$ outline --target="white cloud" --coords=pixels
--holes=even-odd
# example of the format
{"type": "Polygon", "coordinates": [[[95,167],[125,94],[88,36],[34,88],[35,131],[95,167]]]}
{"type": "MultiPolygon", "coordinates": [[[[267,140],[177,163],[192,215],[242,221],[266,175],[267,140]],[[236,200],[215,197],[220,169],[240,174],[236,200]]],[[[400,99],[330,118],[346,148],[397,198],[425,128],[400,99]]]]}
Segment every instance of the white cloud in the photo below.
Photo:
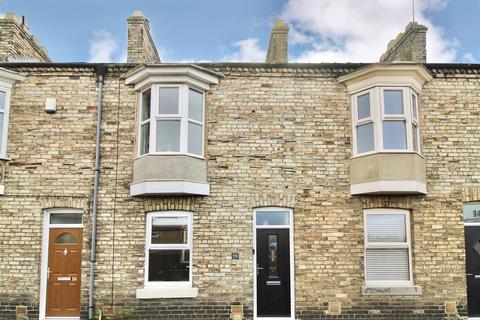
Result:
{"type": "MultiPolygon", "coordinates": [[[[289,24],[291,31],[290,36],[291,44],[301,44],[307,48],[293,60],[301,62],[375,62],[386,49],[388,41],[395,38],[397,34],[403,31],[408,22],[412,20],[412,0],[288,0],[283,9],[282,17],[289,24]]],[[[447,0],[425,0],[416,2],[415,19],[429,28],[427,35],[427,61],[432,62],[452,62],[456,57],[458,44],[456,40],[446,38],[442,29],[431,22],[425,14],[430,11],[439,10],[445,7],[447,0]]]]}
{"type": "Polygon", "coordinates": [[[97,30],[93,32],[93,38],[90,42],[89,57],[89,62],[103,62],[101,63],[110,62],[117,60],[126,60],[126,53],[121,53],[118,59],[115,59],[114,56],[118,54],[117,50],[118,46],[117,42],[109,32],[105,30],[97,30]]]}
{"type": "Polygon", "coordinates": [[[266,55],[266,51],[261,49],[258,43],[258,38],[249,38],[247,39],[241,40],[234,43],[230,46],[234,49],[225,55],[222,60],[224,61],[241,62],[260,62],[265,61],[266,55]]]}

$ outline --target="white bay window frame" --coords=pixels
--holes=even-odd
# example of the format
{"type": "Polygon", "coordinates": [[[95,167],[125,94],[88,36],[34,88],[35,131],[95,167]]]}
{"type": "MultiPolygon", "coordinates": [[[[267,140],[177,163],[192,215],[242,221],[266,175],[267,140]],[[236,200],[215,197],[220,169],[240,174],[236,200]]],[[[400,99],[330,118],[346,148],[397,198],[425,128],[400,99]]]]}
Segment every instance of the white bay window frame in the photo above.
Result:
{"type": "Polygon", "coordinates": [[[411,116],[412,121],[412,125],[411,129],[412,133],[413,150],[418,153],[421,154],[421,145],[420,128],[419,117],[420,117],[418,105],[419,97],[417,93],[413,90],[411,90],[411,94],[409,98],[411,102],[411,109],[412,113],[411,116]],[[415,133],[416,131],[416,135],[415,137],[415,133]],[[415,144],[416,141],[416,146],[415,144]]]}
{"type": "Polygon", "coordinates": [[[352,127],[353,149],[353,156],[363,156],[380,152],[385,153],[414,152],[420,154],[421,147],[419,115],[418,106],[418,93],[412,87],[398,86],[377,86],[356,92],[351,95],[352,103],[352,127]],[[406,137],[406,149],[388,149],[384,148],[383,125],[385,121],[405,121],[406,137]],[[373,121],[374,133],[374,149],[366,152],[358,152],[357,128],[360,126],[373,121]],[[403,114],[386,114],[385,109],[384,96],[384,92],[390,90],[395,90],[402,91],[403,105],[403,114]],[[370,94],[370,118],[358,119],[358,97],[365,94],[370,94]],[[418,150],[414,150],[413,135],[414,124],[417,128],[417,140],[418,150]],[[416,112],[417,118],[414,119],[412,109],[413,100],[412,97],[414,95],[416,99],[416,112]]]}
{"type": "Polygon", "coordinates": [[[410,211],[402,209],[378,208],[376,209],[368,209],[364,210],[364,241],[365,245],[364,254],[364,263],[365,285],[372,287],[384,287],[407,286],[413,286],[414,284],[413,280],[412,261],[411,229],[410,224],[410,211]],[[383,280],[379,281],[375,280],[369,280],[367,276],[367,249],[406,249],[408,253],[409,280],[405,281],[401,280],[383,280]],[[406,241],[390,242],[372,242],[368,240],[368,225],[367,220],[369,215],[403,215],[405,218],[405,229],[406,241]]]}
{"type": "Polygon", "coordinates": [[[10,102],[10,96],[11,92],[10,88],[0,85],[0,92],[3,92],[5,94],[4,109],[0,108],[0,117],[3,122],[2,127],[0,131],[0,159],[8,160],[7,158],[7,154],[8,128],[9,124],[10,102]]]}
{"type": "Polygon", "coordinates": [[[142,98],[140,98],[140,113],[138,133],[139,140],[138,147],[138,156],[148,155],[186,155],[198,158],[204,159],[205,147],[204,148],[205,140],[205,95],[204,91],[186,84],[156,84],[141,92],[140,96],[149,89],[151,89],[150,114],[150,123],[149,150],[143,154],[141,152],[142,139],[141,132],[141,125],[145,122],[141,122],[142,98]],[[179,121],[180,123],[179,151],[157,151],[157,130],[159,122],[168,120],[179,121]],[[159,105],[159,93],[161,88],[178,88],[178,113],[174,114],[160,114],[159,105]],[[201,154],[196,154],[188,152],[188,122],[203,126],[202,127],[201,154]],[[189,90],[194,90],[202,95],[202,122],[191,119],[188,114],[189,108],[189,90]]]}
{"type": "Polygon", "coordinates": [[[151,212],[147,214],[146,233],[144,271],[144,284],[145,288],[192,288],[192,270],[193,254],[192,250],[193,248],[192,244],[193,232],[192,227],[193,223],[192,218],[192,213],[185,211],[164,211],[160,212],[151,212]],[[149,281],[149,254],[150,250],[189,250],[189,281],[149,281]],[[163,217],[186,218],[188,222],[187,229],[187,243],[183,244],[152,244],[151,240],[152,234],[152,222],[154,217],[163,217]]]}

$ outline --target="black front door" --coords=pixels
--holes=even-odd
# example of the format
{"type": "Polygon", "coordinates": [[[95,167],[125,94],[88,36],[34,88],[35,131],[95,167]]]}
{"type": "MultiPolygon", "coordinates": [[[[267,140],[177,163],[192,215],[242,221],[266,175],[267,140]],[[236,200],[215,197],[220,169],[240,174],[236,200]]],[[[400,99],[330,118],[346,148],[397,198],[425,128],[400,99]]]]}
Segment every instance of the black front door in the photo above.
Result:
{"type": "Polygon", "coordinates": [[[256,239],[257,265],[257,317],[291,317],[290,277],[290,254],[289,229],[257,229],[256,239]]]}
{"type": "Polygon", "coordinates": [[[480,317],[480,226],[465,226],[466,259],[467,286],[468,306],[468,315],[471,317],[480,317]]]}

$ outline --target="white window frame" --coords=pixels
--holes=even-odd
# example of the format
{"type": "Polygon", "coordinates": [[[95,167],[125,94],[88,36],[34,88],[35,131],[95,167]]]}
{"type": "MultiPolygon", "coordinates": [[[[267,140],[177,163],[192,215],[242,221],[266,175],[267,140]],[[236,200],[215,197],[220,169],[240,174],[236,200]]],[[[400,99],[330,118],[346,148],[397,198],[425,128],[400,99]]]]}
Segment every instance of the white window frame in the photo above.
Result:
{"type": "Polygon", "coordinates": [[[9,123],[10,105],[10,101],[11,89],[5,86],[0,86],[0,91],[5,92],[5,105],[4,110],[0,110],[0,117],[3,117],[3,129],[0,133],[1,144],[0,149],[0,159],[7,159],[7,153],[8,129],[9,123]]]}
{"type": "Polygon", "coordinates": [[[376,86],[364,90],[353,93],[351,97],[352,109],[352,121],[353,157],[362,156],[381,152],[384,153],[416,153],[421,155],[421,146],[419,112],[418,104],[419,95],[413,88],[406,86],[376,86]],[[406,135],[406,149],[385,149],[383,143],[383,121],[396,120],[405,121],[406,135]],[[361,153],[357,152],[357,137],[356,130],[359,125],[365,124],[373,121],[374,131],[374,150],[361,153]],[[398,90],[402,91],[404,113],[396,115],[385,114],[384,96],[384,92],[389,90],[398,90]],[[358,108],[357,101],[358,97],[368,93],[370,97],[371,118],[358,120],[358,108]],[[413,147],[413,123],[418,127],[418,149],[416,152],[413,147]],[[412,95],[415,95],[417,103],[416,107],[417,115],[417,119],[413,119],[412,104],[412,95]]]}
{"type": "Polygon", "coordinates": [[[358,155],[357,148],[358,147],[357,140],[357,128],[362,125],[372,123],[374,132],[374,137],[373,135],[374,143],[374,148],[373,150],[361,153],[360,154],[367,154],[375,152],[378,148],[377,145],[378,141],[376,132],[378,126],[375,121],[376,117],[376,112],[375,93],[375,89],[369,89],[356,94],[352,98],[352,104],[353,108],[352,109],[353,127],[354,153],[358,155]],[[358,119],[358,97],[362,96],[368,94],[369,94],[370,106],[370,117],[364,118],[362,119],[358,119]]]}
{"type": "MultiPolygon", "coordinates": [[[[412,128],[411,126],[412,134],[412,142],[413,144],[414,134],[414,126],[418,127],[417,128],[417,149],[419,150],[414,150],[414,152],[421,153],[421,143],[420,124],[419,120],[420,118],[419,109],[418,104],[419,106],[419,95],[413,90],[411,90],[410,95],[411,106],[411,110],[412,128]],[[415,97],[415,103],[413,103],[413,97],[415,97]],[[414,113],[416,113],[416,118],[414,114],[414,113]]],[[[414,149],[414,145],[412,145],[413,150],[414,149]]]]}
{"type": "Polygon", "coordinates": [[[192,242],[193,232],[192,227],[193,223],[192,213],[185,211],[163,211],[159,212],[153,212],[147,213],[145,250],[144,280],[145,288],[172,288],[185,287],[192,288],[192,272],[193,250],[192,242]],[[189,281],[148,281],[149,271],[149,252],[151,249],[160,250],[182,250],[188,249],[190,253],[189,256],[189,281]],[[186,217],[188,221],[187,240],[186,244],[151,244],[152,224],[152,219],[155,217],[186,217]]]}
{"type": "Polygon", "coordinates": [[[140,103],[138,135],[139,139],[137,155],[139,156],[150,155],[186,155],[198,158],[204,159],[205,147],[205,91],[198,88],[184,84],[155,84],[140,93],[140,103]],[[163,120],[175,120],[180,121],[180,147],[178,152],[174,152],[170,151],[166,152],[157,152],[156,149],[157,121],[161,121],[163,120]],[[151,88],[150,117],[150,132],[149,149],[145,154],[141,154],[141,126],[144,122],[141,121],[142,99],[142,93],[151,88]],[[159,114],[159,92],[160,88],[179,88],[179,99],[178,114],[159,114]],[[199,155],[188,152],[188,123],[190,122],[201,125],[202,127],[202,131],[201,154],[199,155]],[[189,100],[189,90],[191,89],[203,95],[203,112],[202,116],[203,122],[199,122],[189,118],[188,114],[189,100]]]}
{"type": "Polygon", "coordinates": [[[383,287],[406,286],[411,286],[415,283],[413,281],[412,258],[411,231],[410,220],[410,211],[403,209],[379,208],[375,209],[364,209],[364,267],[365,285],[370,287],[383,287]],[[366,253],[367,249],[373,249],[377,248],[381,249],[385,248],[390,249],[406,248],[408,250],[409,268],[409,280],[407,281],[392,280],[372,281],[368,281],[367,276],[367,272],[366,253]],[[405,216],[406,236],[406,242],[368,242],[368,235],[367,216],[376,214],[394,214],[398,215],[400,214],[405,216]]]}
{"type": "Polygon", "coordinates": [[[152,92],[151,88],[148,88],[140,92],[139,105],[140,103],[139,116],[139,127],[138,138],[139,136],[138,143],[138,154],[141,156],[147,154],[148,154],[150,148],[151,134],[152,119],[152,115],[151,111],[152,111],[151,105],[152,99],[152,92]],[[149,118],[145,119],[147,120],[142,120],[143,116],[143,96],[145,92],[149,91],[150,89],[150,113],[149,118]],[[149,139],[148,150],[146,150],[146,152],[142,154],[142,126],[148,123],[149,125],[149,139]]]}

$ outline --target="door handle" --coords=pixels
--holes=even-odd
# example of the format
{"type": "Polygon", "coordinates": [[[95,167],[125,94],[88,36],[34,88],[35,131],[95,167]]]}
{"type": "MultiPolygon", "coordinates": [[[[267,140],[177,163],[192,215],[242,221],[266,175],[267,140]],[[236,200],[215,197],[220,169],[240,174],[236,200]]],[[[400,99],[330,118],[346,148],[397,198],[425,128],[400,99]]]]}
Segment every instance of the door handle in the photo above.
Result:
{"type": "Polygon", "coordinates": [[[480,275],[476,275],[475,274],[474,279],[478,280],[476,279],[480,279],[480,275]]]}
{"type": "Polygon", "coordinates": [[[466,276],[473,276],[473,274],[469,273],[467,273],[466,276]]]}
{"type": "Polygon", "coordinates": [[[49,267],[48,265],[47,270],[47,279],[49,279],[50,275],[52,272],[49,267]]]}
{"type": "Polygon", "coordinates": [[[258,277],[259,274],[259,271],[262,270],[264,270],[264,268],[258,266],[258,263],[257,265],[257,269],[256,267],[257,272],[256,272],[258,277]]]}

